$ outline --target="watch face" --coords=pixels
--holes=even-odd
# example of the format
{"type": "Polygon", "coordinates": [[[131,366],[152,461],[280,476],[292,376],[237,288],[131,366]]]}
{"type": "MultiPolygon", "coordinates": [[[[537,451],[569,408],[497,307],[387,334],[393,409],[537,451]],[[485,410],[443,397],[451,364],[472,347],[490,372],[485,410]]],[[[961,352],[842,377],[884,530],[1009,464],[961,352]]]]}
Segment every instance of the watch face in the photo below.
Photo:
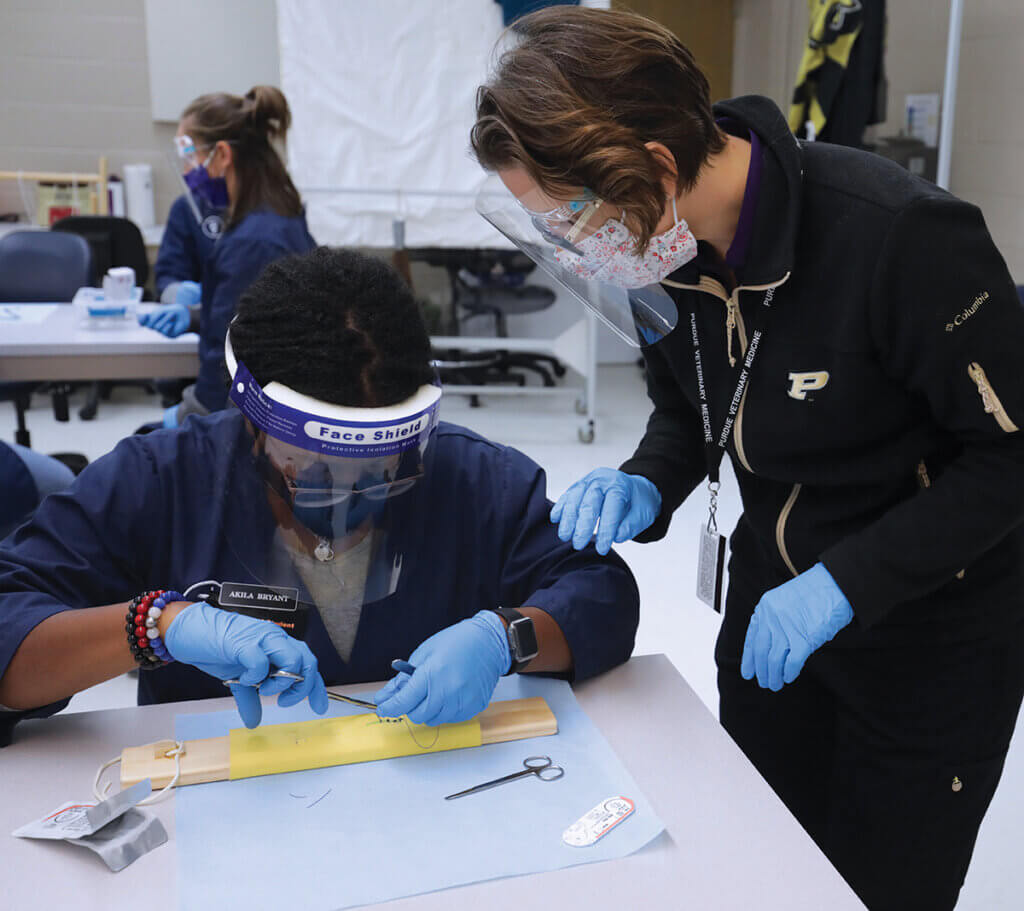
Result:
{"type": "Polygon", "coordinates": [[[527,661],[535,657],[539,651],[533,621],[527,617],[522,617],[513,621],[509,626],[509,637],[514,659],[519,662],[527,661]]]}

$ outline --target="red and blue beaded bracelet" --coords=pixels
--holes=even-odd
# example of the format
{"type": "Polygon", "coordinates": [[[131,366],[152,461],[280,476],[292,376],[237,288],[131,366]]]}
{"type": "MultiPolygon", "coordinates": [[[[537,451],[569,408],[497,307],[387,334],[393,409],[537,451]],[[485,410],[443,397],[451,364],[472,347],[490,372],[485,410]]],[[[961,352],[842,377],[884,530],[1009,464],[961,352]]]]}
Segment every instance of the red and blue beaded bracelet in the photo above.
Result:
{"type": "Polygon", "coordinates": [[[183,599],[183,595],[179,592],[167,590],[158,590],[144,593],[133,599],[129,604],[126,620],[126,632],[132,653],[140,669],[149,670],[164,666],[173,660],[158,632],[157,623],[165,607],[169,604],[183,599]]]}

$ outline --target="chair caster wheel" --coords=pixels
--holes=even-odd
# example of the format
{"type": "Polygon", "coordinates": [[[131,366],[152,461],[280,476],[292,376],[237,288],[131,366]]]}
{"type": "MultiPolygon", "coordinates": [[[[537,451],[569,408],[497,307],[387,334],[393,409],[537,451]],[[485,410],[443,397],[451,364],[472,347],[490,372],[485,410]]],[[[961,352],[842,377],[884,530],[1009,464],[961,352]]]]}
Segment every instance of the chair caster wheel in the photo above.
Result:
{"type": "Polygon", "coordinates": [[[578,429],[578,438],[581,443],[588,444],[592,443],[595,438],[595,431],[593,421],[589,421],[585,424],[581,425],[578,429]]]}

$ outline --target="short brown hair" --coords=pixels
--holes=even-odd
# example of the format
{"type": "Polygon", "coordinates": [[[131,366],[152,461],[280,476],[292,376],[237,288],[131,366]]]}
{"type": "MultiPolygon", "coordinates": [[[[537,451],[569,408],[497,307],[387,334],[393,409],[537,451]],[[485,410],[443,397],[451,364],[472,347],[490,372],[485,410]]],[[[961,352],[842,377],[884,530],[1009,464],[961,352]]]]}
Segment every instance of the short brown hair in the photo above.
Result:
{"type": "Polygon", "coordinates": [[[290,109],[283,93],[273,86],[254,86],[244,97],[225,93],[213,93],[198,97],[186,107],[181,119],[187,122],[187,132],[198,147],[214,146],[219,140],[229,142],[235,151],[234,166],[238,176],[239,194],[231,203],[228,225],[234,225],[253,210],[264,207],[286,217],[302,214],[301,198],[271,140],[284,140],[291,123],[290,109]]]}
{"type": "Polygon", "coordinates": [[[670,30],[651,20],[630,12],[563,6],[540,10],[518,20],[508,30],[516,45],[502,54],[493,77],[477,90],[476,123],[471,132],[471,146],[480,164],[489,170],[521,166],[547,195],[563,200],[582,185],[625,211],[625,224],[639,240],[638,253],[644,250],[664,211],[663,166],[644,146],[653,140],[667,146],[676,160],[678,190],[691,190],[708,158],[724,149],[725,139],[713,120],[708,82],[689,51],[670,30]]]}

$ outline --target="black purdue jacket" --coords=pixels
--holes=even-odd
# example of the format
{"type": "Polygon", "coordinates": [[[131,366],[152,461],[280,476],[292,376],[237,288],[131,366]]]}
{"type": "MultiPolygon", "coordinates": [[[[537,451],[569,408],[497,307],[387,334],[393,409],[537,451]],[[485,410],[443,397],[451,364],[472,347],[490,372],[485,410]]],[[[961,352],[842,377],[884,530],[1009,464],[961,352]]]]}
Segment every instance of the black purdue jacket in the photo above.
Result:
{"type": "Polygon", "coordinates": [[[621,470],[650,478],[663,495],[663,513],[638,541],[662,538],[672,513],[706,476],[703,431],[699,413],[689,312],[696,307],[716,439],[736,385],[728,358],[746,352],[749,327],[768,287],[775,287],[772,310],[734,425],[729,447],[745,510],[733,535],[731,569],[763,592],[822,561],[852,604],[856,619],[842,639],[869,643],[899,628],[912,638],[984,635],[1024,617],[1024,433],[1024,313],[1003,260],[989,236],[980,211],[876,155],[825,143],[797,143],[775,105],[755,95],[716,104],[715,114],[754,129],[763,143],[763,169],[750,248],[731,295],[704,244],[695,260],[668,277],[679,311],[679,327],[644,353],[653,412],[640,445],[621,470]]]}

